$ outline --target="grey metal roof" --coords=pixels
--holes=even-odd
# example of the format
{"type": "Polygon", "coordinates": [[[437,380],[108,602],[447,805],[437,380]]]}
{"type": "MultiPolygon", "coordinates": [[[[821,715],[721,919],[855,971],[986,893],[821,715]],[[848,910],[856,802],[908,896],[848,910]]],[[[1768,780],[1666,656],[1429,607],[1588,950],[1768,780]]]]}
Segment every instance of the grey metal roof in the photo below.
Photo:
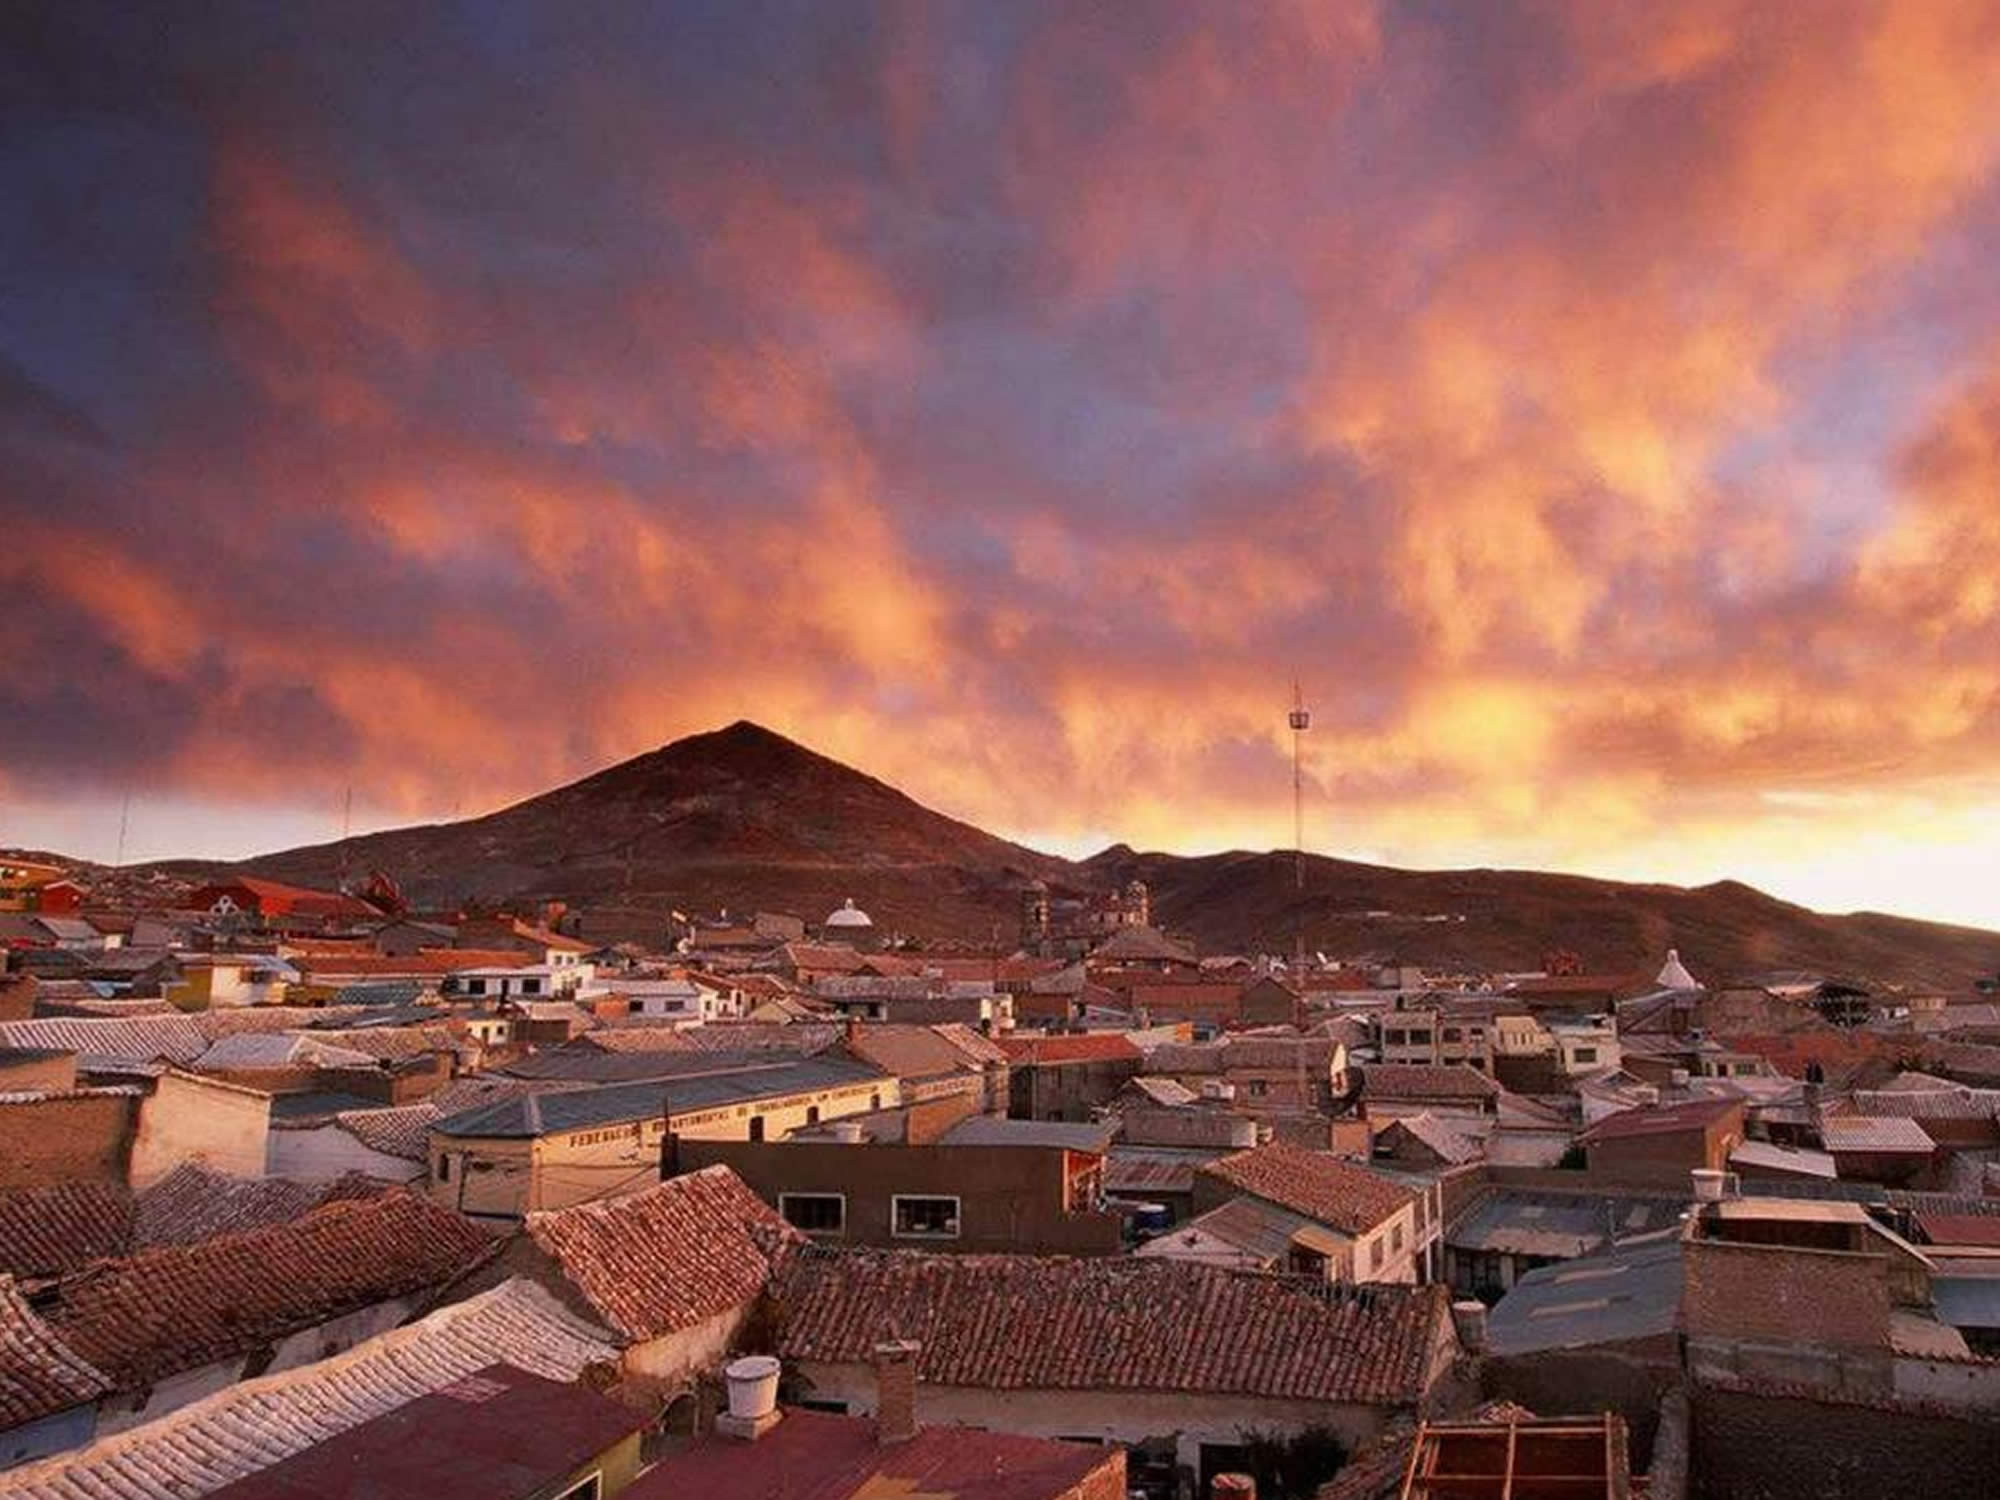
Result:
{"type": "Polygon", "coordinates": [[[1959,1329],[2000,1330],[2000,1275],[1934,1275],[1931,1285],[1933,1305],[1939,1320],[1959,1329]]]}
{"type": "Polygon", "coordinates": [[[893,1080],[875,1068],[844,1057],[821,1056],[773,1061],[767,1053],[752,1064],[717,1069],[714,1055],[703,1058],[712,1071],[638,1083],[523,1095],[455,1114],[438,1122],[435,1133],[449,1136],[527,1138],[657,1117],[668,1103],[676,1114],[854,1084],[893,1080]]]}
{"type": "Polygon", "coordinates": [[[1675,1327],[1681,1288],[1681,1244],[1678,1231],[1668,1231],[1602,1255],[1542,1268],[1522,1277],[1489,1313],[1488,1344],[1491,1353],[1503,1357],[1635,1340],[1670,1333],[1675,1327]]]}
{"type": "Polygon", "coordinates": [[[1108,1151],[1115,1134],[1115,1126],[1108,1123],[1069,1123],[1009,1119],[980,1114],[966,1118],[940,1138],[943,1144],[1039,1147],[1052,1147],[1075,1151],[1102,1154],[1108,1151]]]}
{"type": "Polygon", "coordinates": [[[1687,1200],[1677,1195],[1652,1196],[1495,1189],[1478,1199],[1447,1231],[1444,1241],[1454,1249],[1571,1259],[1591,1254],[1613,1241],[1650,1233],[1677,1224],[1687,1200]]]}

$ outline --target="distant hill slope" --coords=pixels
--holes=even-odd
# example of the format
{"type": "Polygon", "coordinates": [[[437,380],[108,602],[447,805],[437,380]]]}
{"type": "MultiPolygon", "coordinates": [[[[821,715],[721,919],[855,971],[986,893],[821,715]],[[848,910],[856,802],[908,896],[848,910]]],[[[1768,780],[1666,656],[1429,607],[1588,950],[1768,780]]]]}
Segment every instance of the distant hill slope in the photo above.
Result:
{"type": "Polygon", "coordinates": [[[1755,970],[1795,967],[1919,985],[1959,987],[2000,967],[2000,934],[1876,915],[1824,916],[1731,881],[1693,889],[1522,871],[1407,871],[1308,856],[1304,894],[1295,892],[1290,854],[1237,852],[1194,857],[1136,853],[1121,844],[1079,863],[1036,852],[925,808],[893,787],[744,721],[667,746],[479,819],[402,829],[259,857],[232,867],[181,862],[125,873],[200,879],[228,867],[321,888],[382,868],[420,905],[558,897],[582,906],[790,911],[815,921],[850,895],[885,927],[932,939],[1014,940],[1020,885],[1032,877],[1080,894],[1143,878],[1152,888],[1158,923],[1196,936],[1205,952],[1289,952],[1301,927],[1310,950],[1497,969],[1535,968],[1549,949],[1571,949],[1595,972],[1649,971],[1675,946],[1700,978],[1714,982],[1755,970]]]}
{"type": "Polygon", "coordinates": [[[1512,870],[1411,871],[1307,856],[1303,895],[1296,890],[1293,857],[1288,853],[1232,853],[1188,858],[1113,848],[1085,862],[1106,880],[1143,879],[1151,887],[1157,921],[1195,936],[1205,951],[1290,951],[1301,928],[1309,950],[1495,968],[1534,968],[1551,949],[1572,950],[1593,973],[1654,972],[1667,948],[1678,948],[1699,979],[1711,984],[1761,970],[1792,968],[1916,985],[1960,988],[2000,967],[2000,933],[1874,914],[1826,916],[1730,880],[1696,888],[1615,882],[1579,876],[1512,870]]]}

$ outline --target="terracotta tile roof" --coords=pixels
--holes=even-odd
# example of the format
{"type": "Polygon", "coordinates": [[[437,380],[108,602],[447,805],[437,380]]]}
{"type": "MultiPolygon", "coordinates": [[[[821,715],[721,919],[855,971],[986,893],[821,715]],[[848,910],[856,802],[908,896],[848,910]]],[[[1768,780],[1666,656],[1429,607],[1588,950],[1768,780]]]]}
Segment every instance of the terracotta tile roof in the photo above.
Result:
{"type": "Polygon", "coordinates": [[[1850,1100],[1855,1113],[1867,1116],[1900,1116],[1913,1119],[1993,1120],[2000,1116],[2000,1090],[1967,1088],[1948,1084],[1943,1088],[1927,1090],[1873,1091],[1854,1091],[1850,1100]]]}
{"type": "Polygon", "coordinates": [[[613,1025],[598,1029],[579,1039],[579,1045],[601,1051],[617,1053],[692,1050],[691,1044],[682,1039],[680,1028],[655,1025],[626,1027],[613,1025]]]}
{"type": "Polygon", "coordinates": [[[10,1277],[0,1276],[0,1433],[97,1398],[110,1388],[104,1376],[72,1351],[28,1306],[10,1277]]]}
{"type": "MultiPolygon", "coordinates": [[[[733,1500],[861,1500],[865,1497],[947,1497],[951,1500],[1055,1500],[1078,1493],[1087,1478],[1123,1464],[1123,1452],[1100,1446],[966,1427],[924,1427],[904,1443],[883,1444],[871,1419],[788,1408],[777,1426],[751,1444],[712,1436],[688,1452],[671,1455],[624,1493],[628,1500],[679,1500],[688,1496],[726,1496],[733,1500]]],[[[1105,1492],[1125,1493],[1122,1483],[1105,1492]]]]}
{"type": "Polygon", "coordinates": [[[210,1040],[194,1017],[177,1014],[131,1018],[47,1018],[0,1023],[0,1046],[12,1048],[53,1048],[86,1056],[101,1056],[146,1061],[164,1058],[181,1064],[192,1060],[206,1050],[210,1040]]]}
{"type": "Polygon", "coordinates": [[[146,1249],[192,1245],[224,1235],[295,1221],[327,1202],[379,1196],[392,1186],[357,1173],[331,1181],[312,1182],[283,1178],[237,1179],[192,1162],[184,1164],[137,1194],[133,1246],[146,1249]]]}
{"type": "Polygon", "coordinates": [[[68,1274],[96,1259],[127,1254],[133,1239],[134,1207],[131,1194],[121,1185],[81,1182],[0,1192],[0,1273],[30,1282],[68,1274]]]}
{"type": "Polygon", "coordinates": [[[1831,1153],[1930,1153],[1934,1148],[1934,1142],[1917,1121],[1903,1116],[1880,1116],[1824,1116],[1819,1123],[1824,1148],[1831,1153]]]}
{"type": "Polygon", "coordinates": [[[1368,1063],[1362,1067],[1364,1097],[1385,1100],[1415,1100],[1452,1099],[1483,1100],[1497,1096],[1501,1091],[1493,1079],[1478,1070],[1461,1065],[1368,1063]]]}
{"type": "Polygon", "coordinates": [[[192,1500],[501,1360],[556,1381],[574,1381],[589,1367],[615,1359],[616,1351],[601,1331],[564,1309],[548,1291],[518,1278],[323,1361],[237,1384],[150,1423],[101,1438],[90,1446],[0,1473],[0,1496],[21,1500],[192,1500]]]}
{"type": "Polygon", "coordinates": [[[1030,1065],[1139,1060],[1143,1054],[1123,1033],[1092,1034],[999,1039],[998,1044],[1012,1063],[1030,1065]]]}
{"type": "Polygon", "coordinates": [[[1460,1165],[1484,1156],[1484,1149],[1480,1143],[1451,1129],[1445,1122],[1427,1112],[1396,1119],[1381,1132],[1385,1136],[1401,1131],[1416,1139],[1447,1165],[1460,1165]]]}
{"type": "Polygon", "coordinates": [[[426,1100],[409,1105],[376,1109],[343,1111],[334,1117],[338,1126],[370,1149],[389,1156],[420,1162],[427,1160],[429,1133],[432,1125],[444,1116],[437,1106],[426,1100]]]}
{"type": "Polygon", "coordinates": [[[166,1376],[233,1356],[346,1313],[439,1285],[492,1253],[496,1243],[468,1221],[411,1193],[398,1191],[374,1199],[329,1203],[296,1222],[267,1226],[198,1244],[150,1250],[124,1260],[100,1263],[61,1284],[59,1298],[44,1314],[62,1338],[124,1390],[151,1385],[166,1376]]]}
{"type": "Polygon", "coordinates": [[[939,1034],[940,1028],[922,1025],[872,1022],[855,1027],[849,1051],[900,1078],[913,1079],[960,1073],[978,1073],[981,1066],[970,1059],[965,1048],[939,1034]]]}
{"type": "Polygon", "coordinates": [[[835,1044],[841,1036],[841,1027],[836,1024],[744,1022],[721,1022],[689,1028],[682,1038],[691,1051],[745,1051],[764,1050],[797,1052],[808,1056],[835,1044]]]}
{"type": "Polygon", "coordinates": [[[1201,1174],[1352,1235],[1367,1232],[1416,1199],[1411,1191],[1357,1165],[1327,1153],[1275,1142],[1220,1159],[1203,1168],[1201,1174]]]}
{"type": "Polygon", "coordinates": [[[1117,962],[1144,961],[1165,961],[1192,964],[1196,961],[1193,949],[1148,926],[1128,926],[1122,928],[1095,949],[1091,956],[1094,961],[1117,962]]]}
{"type": "Polygon", "coordinates": [[[683,1330],[757,1298],[771,1272],[770,1250],[797,1235],[727,1167],[717,1165],[661,1183],[641,1192],[527,1216],[527,1231],[608,1326],[637,1342],[683,1330]]]}
{"type": "Polygon", "coordinates": [[[877,1342],[890,1336],[919,1342],[919,1377],[933,1384],[986,1389],[1165,1391],[1340,1403],[1413,1404],[1425,1391],[1449,1296],[1444,1286],[1378,1287],[1343,1292],[1298,1278],[1224,1270],[1161,1259],[1083,1259],[807,1248],[790,1253],[773,1283],[780,1357],[790,1361],[867,1363],[877,1342]]]}

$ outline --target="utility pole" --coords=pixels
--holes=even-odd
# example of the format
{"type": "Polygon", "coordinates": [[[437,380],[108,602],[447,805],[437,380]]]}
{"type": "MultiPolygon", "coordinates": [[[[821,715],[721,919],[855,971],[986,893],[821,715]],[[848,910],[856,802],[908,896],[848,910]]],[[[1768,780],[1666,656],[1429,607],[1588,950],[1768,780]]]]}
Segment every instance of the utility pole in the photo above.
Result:
{"type": "Polygon", "coordinates": [[[1294,679],[1294,703],[1287,719],[1292,736],[1293,763],[1295,931],[1294,976],[1303,971],[1305,952],[1304,930],[1304,877],[1302,747],[1303,734],[1311,727],[1311,713],[1304,705],[1299,683],[1294,679]]]}

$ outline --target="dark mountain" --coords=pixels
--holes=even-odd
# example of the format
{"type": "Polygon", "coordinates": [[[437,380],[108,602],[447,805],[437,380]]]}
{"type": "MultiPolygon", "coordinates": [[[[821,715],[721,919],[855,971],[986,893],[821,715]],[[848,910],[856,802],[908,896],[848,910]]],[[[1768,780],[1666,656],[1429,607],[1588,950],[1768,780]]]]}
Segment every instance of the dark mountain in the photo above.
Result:
{"type": "Polygon", "coordinates": [[[259,857],[237,868],[298,884],[325,886],[381,868],[418,904],[559,897],[581,906],[790,911],[816,921],[850,895],[882,925],[935,937],[957,933],[989,939],[996,919],[1012,934],[1019,885],[1031,878],[1064,879],[1069,865],[928,810],[901,792],[754,724],[741,721],[719,731],[692,736],[492,814],[467,821],[402,829],[259,857]]]}
{"type": "MultiPolygon", "coordinates": [[[[816,920],[850,895],[884,926],[927,938],[1014,939],[1020,886],[1033,877],[1075,894],[1109,890],[1135,877],[1150,884],[1158,923],[1196,936],[1205,952],[1289,951],[1301,932],[1309,950],[1496,969],[1533,968],[1550,949],[1573,950],[1593,972],[1651,971],[1670,945],[1711,982],[1759,969],[1795,968],[1954,988],[2000,968],[2000,934],[1871,914],[1827,917],[1731,881],[1693,889],[1522,871],[1408,871],[1308,856],[1303,891],[1295,889],[1291,854],[1238,852],[1194,857],[1139,853],[1119,844],[1081,863],[1038,853],[927,809],[893,788],[749,722],[678,741],[569,785],[475,820],[408,828],[255,858],[232,868],[321,888],[383,869],[420,905],[561,898],[581,907],[646,913],[650,927],[666,909],[786,910],[816,920]]],[[[221,867],[184,864],[149,868],[198,879],[221,867]]]]}

